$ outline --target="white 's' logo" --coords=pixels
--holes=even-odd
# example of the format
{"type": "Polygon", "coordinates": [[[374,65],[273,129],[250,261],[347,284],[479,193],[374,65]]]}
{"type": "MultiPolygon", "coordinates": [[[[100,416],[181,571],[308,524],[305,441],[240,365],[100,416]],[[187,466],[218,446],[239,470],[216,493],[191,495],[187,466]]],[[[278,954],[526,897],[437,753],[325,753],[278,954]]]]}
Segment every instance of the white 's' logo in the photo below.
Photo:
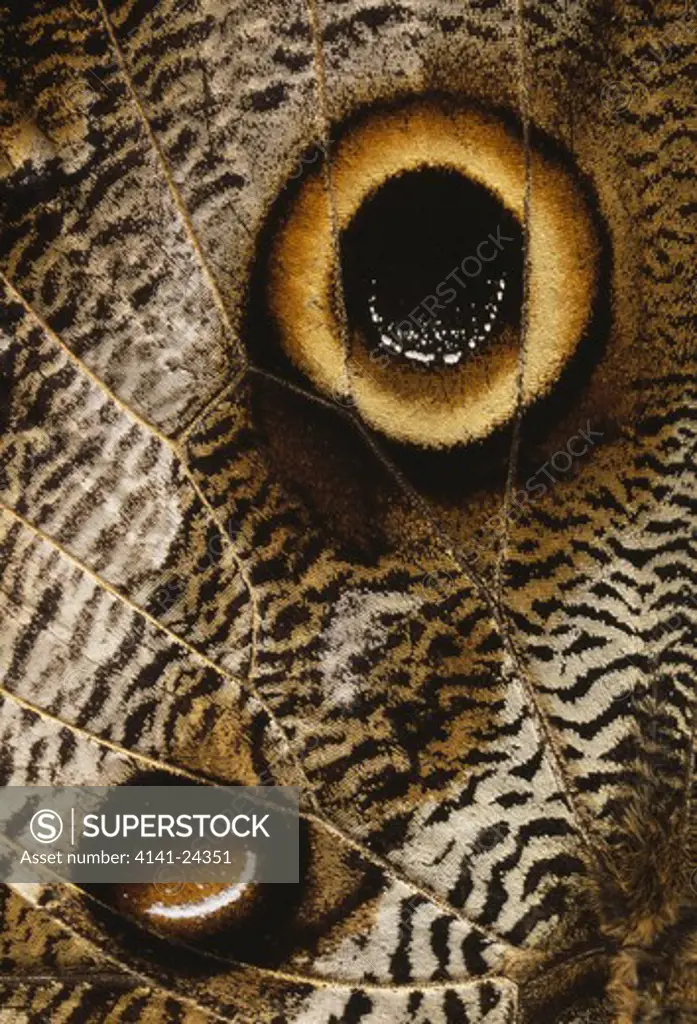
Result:
{"type": "Polygon", "coordinates": [[[63,823],[60,815],[55,811],[48,809],[37,811],[33,816],[30,823],[30,830],[32,835],[35,840],[41,843],[51,843],[56,841],[62,833],[63,829],[63,823]]]}

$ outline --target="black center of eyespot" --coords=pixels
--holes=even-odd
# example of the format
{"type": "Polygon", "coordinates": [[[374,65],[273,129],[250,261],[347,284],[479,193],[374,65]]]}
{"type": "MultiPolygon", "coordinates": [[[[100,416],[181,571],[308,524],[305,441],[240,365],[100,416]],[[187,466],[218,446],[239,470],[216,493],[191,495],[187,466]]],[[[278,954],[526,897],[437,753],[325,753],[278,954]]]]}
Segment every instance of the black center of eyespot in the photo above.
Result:
{"type": "Polygon", "coordinates": [[[518,326],[522,304],[523,236],[519,222],[488,189],[451,170],[427,168],[403,173],[387,181],[365,201],[341,236],[341,251],[345,300],[350,327],[359,329],[368,349],[385,353],[412,366],[452,367],[485,350],[500,334],[505,325],[518,326]]]}

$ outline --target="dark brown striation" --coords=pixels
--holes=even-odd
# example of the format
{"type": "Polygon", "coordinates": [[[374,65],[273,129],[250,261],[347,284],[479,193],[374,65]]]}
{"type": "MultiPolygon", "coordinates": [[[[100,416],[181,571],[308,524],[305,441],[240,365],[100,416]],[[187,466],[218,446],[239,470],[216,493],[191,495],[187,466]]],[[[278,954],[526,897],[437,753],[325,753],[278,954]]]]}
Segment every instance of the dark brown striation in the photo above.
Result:
{"type": "MultiPolygon", "coordinates": [[[[138,923],[139,902],[52,885],[2,890],[0,945],[0,1022],[238,1022],[261,1024],[687,1024],[697,1019],[697,832],[695,782],[697,368],[694,335],[695,5],[687,1],[449,0],[195,0],[40,0],[5,5],[0,96],[0,273],[2,277],[0,496],[2,651],[0,695],[0,784],[121,783],[153,769],[176,781],[300,784],[307,864],[299,891],[271,911],[271,893],[256,894],[212,928],[153,935],[138,923]],[[340,141],[361,118],[414,103],[423,111],[451,103],[487,112],[516,135],[526,262],[518,327],[509,339],[515,400],[501,417],[483,386],[476,442],[442,444],[369,420],[353,400],[358,371],[380,374],[347,328],[336,188],[340,141]],[[287,356],[268,310],[267,260],[294,200],[310,180],[320,180],[333,232],[321,272],[344,377],[334,393],[287,356]],[[574,345],[537,401],[526,405],[535,354],[534,282],[557,277],[565,242],[540,245],[546,159],[561,167],[597,238],[578,274],[597,285],[574,345]]],[[[578,315],[579,277],[555,289],[555,317],[578,315]]],[[[430,378],[429,403],[441,389],[444,423],[457,396],[430,378]]]]}

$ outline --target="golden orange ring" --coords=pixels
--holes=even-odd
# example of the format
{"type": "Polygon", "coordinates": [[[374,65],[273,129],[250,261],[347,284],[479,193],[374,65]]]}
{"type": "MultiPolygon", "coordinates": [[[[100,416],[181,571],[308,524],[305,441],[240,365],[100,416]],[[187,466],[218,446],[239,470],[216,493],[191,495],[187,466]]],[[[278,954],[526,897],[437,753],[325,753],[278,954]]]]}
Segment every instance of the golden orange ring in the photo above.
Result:
{"type": "MultiPolygon", "coordinates": [[[[514,337],[455,368],[418,370],[390,367],[388,374],[371,367],[360,337],[354,333],[350,340],[352,359],[347,368],[341,319],[337,316],[334,274],[336,260],[334,230],[343,231],[366,198],[393,175],[426,167],[450,168],[489,189],[522,225],[525,218],[526,163],[523,142],[500,118],[469,106],[451,110],[426,99],[375,115],[356,125],[336,144],[331,160],[331,204],[324,175],[318,170],[303,183],[272,246],[269,280],[269,306],[279,326],[284,351],[322,393],[350,400],[366,421],[392,438],[423,446],[451,446],[483,438],[513,416],[517,405],[520,338],[514,337]]],[[[527,238],[528,308],[521,392],[524,407],[550,390],[578,344],[589,317],[596,285],[599,246],[592,215],[570,172],[559,163],[533,150],[529,157],[528,234],[527,238]]]]}

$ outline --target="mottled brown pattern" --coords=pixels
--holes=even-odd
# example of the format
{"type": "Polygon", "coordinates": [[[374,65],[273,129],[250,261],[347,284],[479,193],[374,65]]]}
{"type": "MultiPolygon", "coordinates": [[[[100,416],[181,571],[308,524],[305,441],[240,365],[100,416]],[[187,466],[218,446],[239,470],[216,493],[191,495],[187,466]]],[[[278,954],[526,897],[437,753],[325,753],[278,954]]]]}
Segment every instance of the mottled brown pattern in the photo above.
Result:
{"type": "MultiPolygon", "coordinates": [[[[694,812],[697,381],[695,374],[694,3],[607,0],[251,0],[41,0],[4,10],[0,102],[1,494],[0,784],[122,783],[148,770],[193,782],[293,783],[303,788],[304,881],[291,893],[254,893],[210,933],[157,937],[126,919],[124,899],[68,886],[21,886],[1,891],[0,1024],[240,1021],[246,1024],[687,1024],[697,1016],[697,820],[694,812]],[[518,412],[481,442],[444,449],[403,445],[363,420],[350,396],[357,363],[335,265],[322,275],[343,348],[345,378],[335,397],[285,355],[266,305],[267,259],[291,198],[313,178],[339,201],[331,160],[348,123],[416,99],[439,105],[449,95],[503,120],[528,149],[524,208],[530,224],[549,184],[534,153],[554,153],[589,212],[601,247],[589,276],[599,287],[577,351],[544,400],[518,412]]],[[[525,392],[534,338],[527,304],[517,345],[519,399],[525,392]]],[[[577,280],[558,293],[560,317],[573,306],[577,280]]],[[[406,387],[418,416],[419,377],[406,387]]],[[[544,252],[552,277],[560,254],[544,252]]]]}

